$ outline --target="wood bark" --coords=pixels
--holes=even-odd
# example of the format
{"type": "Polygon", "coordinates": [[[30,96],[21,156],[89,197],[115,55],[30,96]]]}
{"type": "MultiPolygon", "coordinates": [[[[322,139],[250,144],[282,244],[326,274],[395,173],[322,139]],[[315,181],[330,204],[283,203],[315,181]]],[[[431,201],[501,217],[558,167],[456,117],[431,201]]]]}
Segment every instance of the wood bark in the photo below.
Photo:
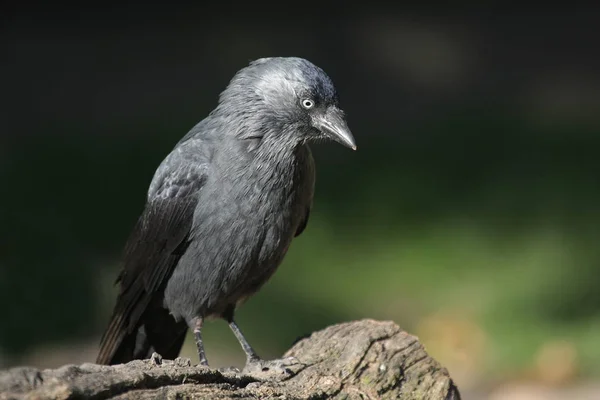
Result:
{"type": "Polygon", "coordinates": [[[28,367],[17,367],[0,372],[0,399],[262,399],[403,399],[459,400],[461,396],[445,368],[429,356],[415,337],[403,331],[395,323],[370,320],[361,320],[331,326],[297,342],[284,356],[296,358],[299,362],[289,367],[286,373],[273,375],[273,371],[223,371],[192,365],[189,359],[163,360],[156,353],[150,360],[136,360],[123,365],[105,366],[88,363],[80,365],[66,365],[57,369],[40,370],[28,367]]]}

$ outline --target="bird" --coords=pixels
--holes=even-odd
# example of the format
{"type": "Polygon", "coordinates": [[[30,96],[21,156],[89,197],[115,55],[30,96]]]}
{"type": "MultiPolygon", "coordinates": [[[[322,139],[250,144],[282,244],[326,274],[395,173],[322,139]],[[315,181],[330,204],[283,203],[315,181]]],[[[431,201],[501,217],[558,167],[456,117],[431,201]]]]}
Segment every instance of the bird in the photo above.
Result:
{"type": "Polygon", "coordinates": [[[121,270],[115,283],[118,287],[117,299],[107,327],[102,336],[96,364],[110,365],[149,358],[156,352],[166,359],[175,359],[179,354],[188,330],[193,332],[200,366],[208,366],[202,335],[203,323],[209,319],[224,319],[247,355],[245,368],[266,363],[249,344],[234,318],[236,308],[259,290],[280,265],[293,239],[305,231],[313,203],[315,180],[315,164],[308,144],[333,140],[353,150],[357,148],[331,78],[319,67],[302,57],[266,57],[251,61],[236,72],[219,96],[216,107],[178,142],[156,169],[148,188],[145,205],[124,246],[121,270]]]}

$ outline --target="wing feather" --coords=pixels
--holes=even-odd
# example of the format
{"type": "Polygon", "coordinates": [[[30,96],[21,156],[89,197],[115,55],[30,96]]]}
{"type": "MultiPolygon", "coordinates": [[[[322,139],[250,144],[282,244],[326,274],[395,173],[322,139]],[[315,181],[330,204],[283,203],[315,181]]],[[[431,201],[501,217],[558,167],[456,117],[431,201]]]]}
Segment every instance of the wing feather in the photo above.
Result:
{"type": "Polygon", "coordinates": [[[206,180],[207,164],[189,163],[181,164],[166,169],[157,178],[156,190],[149,196],[145,209],[131,233],[125,248],[123,269],[117,280],[121,287],[110,323],[102,338],[97,363],[106,364],[113,358],[125,336],[138,328],[143,314],[153,297],[163,289],[188,244],[188,238],[192,226],[194,210],[198,202],[198,194],[206,180]]]}

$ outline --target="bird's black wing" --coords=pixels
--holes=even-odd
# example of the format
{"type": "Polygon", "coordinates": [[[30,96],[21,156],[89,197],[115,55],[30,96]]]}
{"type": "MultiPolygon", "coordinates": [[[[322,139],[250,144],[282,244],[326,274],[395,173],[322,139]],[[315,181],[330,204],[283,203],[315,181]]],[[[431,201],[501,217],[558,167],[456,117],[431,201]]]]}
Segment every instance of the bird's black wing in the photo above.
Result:
{"type": "Polygon", "coordinates": [[[298,227],[295,233],[294,237],[296,237],[300,235],[305,229],[308,223],[311,208],[309,206],[306,210],[305,216],[303,217],[302,221],[298,227]]]}
{"type": "Polygon", "coordinates": [[[155,177],[156,189],[150,194],[145,208],[129,238],[125,249],[123,269],[117,280],[120,284],[120,291],[110,323],[101,341],[100,350],[97,360],[98,364],[108,364],[115,358],[115,354],[126,335],[130,335],[140,326],[140,319],[155,294],[162,291],[176,264],[188,245],[188,238],[192,224],[194,210],[198,201],[198,194],[206,180],[208,165],[197,162],[182,162],[174,164],[155,177]]]}
{"type": "Polygon", "coordinates": [[[303,233],[303,232],[307,226],[312,206],[314,194],[314,186],[315,178],[314,180],[315,169],[314,160],[310,148],[306,145],[302,147],[300,155],[302,162],[303,168],[302,170],[304,178],[302,181],[303,192],[308,193],[308,202],[300,223],[296,230],[294,237],[296,237],[303,233]]]}

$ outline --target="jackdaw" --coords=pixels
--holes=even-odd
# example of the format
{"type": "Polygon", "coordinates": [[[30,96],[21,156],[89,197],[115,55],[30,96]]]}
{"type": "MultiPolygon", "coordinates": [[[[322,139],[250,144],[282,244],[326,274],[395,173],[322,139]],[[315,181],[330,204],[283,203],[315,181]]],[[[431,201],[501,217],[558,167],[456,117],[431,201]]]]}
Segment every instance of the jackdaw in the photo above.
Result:
{"type": "Polygon", "coordinates": [[[154,351],[168,359],[177,358],[188,328],[193,329],[200,365],[208,365],[201,335],[202,323],[211,316],[226,320],[247,356],[246,368],[263,368],[268,361],[261,360],[244,337],[233,318],[236,307],[255,292],[271,277],[284,257],[293,238],[301,234],[306,227],[313,200],[315,168],[308,142],[330,139],[356,150],[355,141],[345,121],[333,83],[323,70],[305,59],[275,57],[258,59],[237,72],[220,96],[216,108],[184,136],[158,167],[150,184],[145,207],[125,246],[123,267],[117,280],[119,293],[110,322],[102,338],[97,364],[116,364],[150,357],[154,351]]]}

